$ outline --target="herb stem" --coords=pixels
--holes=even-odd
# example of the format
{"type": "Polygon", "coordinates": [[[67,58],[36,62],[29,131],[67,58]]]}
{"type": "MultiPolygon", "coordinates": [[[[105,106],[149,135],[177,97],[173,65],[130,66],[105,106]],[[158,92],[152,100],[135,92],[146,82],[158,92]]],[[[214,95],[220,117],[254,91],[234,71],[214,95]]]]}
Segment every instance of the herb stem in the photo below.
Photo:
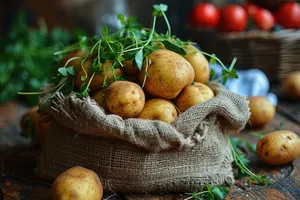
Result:
{"type": "Polygon", "coordinates": [[[196,196],[201,195],[201,194],[210,193],[209,191],[204,191],[200,192],[193,194],[193,196],[188,197],[183,200],[186,200],[193,199],[195,195],[196,196]]]}
{"type": "Polygon", "coordinates": [[[168,30],[167,35],[170,39],[171,35],[171,27],[167,17],[165,13],[166,12],[162,12],[162,14],[166,23],[168,30]]]}

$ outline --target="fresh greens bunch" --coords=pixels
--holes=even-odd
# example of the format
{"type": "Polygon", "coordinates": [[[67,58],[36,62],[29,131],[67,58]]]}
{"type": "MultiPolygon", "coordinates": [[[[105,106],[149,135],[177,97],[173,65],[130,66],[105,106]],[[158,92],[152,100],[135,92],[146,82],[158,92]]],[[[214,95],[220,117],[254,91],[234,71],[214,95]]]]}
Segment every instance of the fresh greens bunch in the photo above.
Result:
{"type": "MultiPolygon", "coordinates": [[[[50,31],[48,29],[43,19],[38,20],[39,29],[31,29],[26,20],[28,16],[23,12],[19,12],[13,20],[10,28],[7,34],[0,38],[1,49],[0,54],[0,103],[3,103],[9,100],[16,99],[18,91],[39,91],[42,85],[46,83],[51,71],[56,70],[53,66],[57,65],[59,57],[53,56],[53,52],[60,49],[74,41],[75,37],[70,33],[60,28],[56,28],[50,31]]],[[[32,105],[37,105],[38,96],[27,96],[23,96],[27,102],[32,105]]]]}
{"type": "MultiPolygon", "coordinates": [[[[54,53],[54,55],[62,57],[70,55],[75,51],[81,51],[83,56],[74,56],[68,59],[63,66],[59,66],[55,76],[51,78],[52,87],[42,92],[24,93],[34,95],[44,93],[52,93],[48,96],[54,97],[57,92],[62,92],[63,94],[74,93],[80,97],[84,97],[88,95],[90,91],[90,84],[95,76],[104,73],[103,63],[108,60],[112,62],[112,70],[114,77],[112,81],[108,82],[106,79],[108,74],[106,72],[102,88],[105,88],[114,81],[128,79],[124,76],[116,76],[115,69],[123,67],[123,61],[132,61],[133,65],[134,66],[141,70],[144,62],[148,63],[148,56],[154,51],[163,48],[167,49],[182,55],[186,55],[187,53],[184,46],[191,44],[195,44],[190,41],[183,41],[171,34],[171,27],[165,13],[169,7],[163,4],[153,5],[153,19],[151,28],[144,27],[136,21],[136,17],[131,17],[127,18],[123,15],[119,13],[118,18],[122,26],[117,32],[109,33],[108,27],[104,25],[102,29],[102,36],[96,36],[90,37],[84,36],[80,37],[78,42],[54,53]],[[75,87],[74,80],[78,70],[76,66],[70,66],[71,62],[76,60],[80,62],[79,70],[83,70],[84,74],[80,77],[82,82],[81,87],[75,87]],[[155,31],[157,19],[162,16],[168,29],[166,33],[158,33],[155,31]],[[84,66],[85,61],[92,61],[87,70],[84,66]]],[[[214,55],[203,52],[201,53],[212,58],[219,62],[224,68],[225,74],[231,74],[226,72],[231,72],[232,77],[237,77],[232,69],[235,62],[228,68],[214,55]]],[[[146,71],[145,76],[149,76],[146,71]]]]}

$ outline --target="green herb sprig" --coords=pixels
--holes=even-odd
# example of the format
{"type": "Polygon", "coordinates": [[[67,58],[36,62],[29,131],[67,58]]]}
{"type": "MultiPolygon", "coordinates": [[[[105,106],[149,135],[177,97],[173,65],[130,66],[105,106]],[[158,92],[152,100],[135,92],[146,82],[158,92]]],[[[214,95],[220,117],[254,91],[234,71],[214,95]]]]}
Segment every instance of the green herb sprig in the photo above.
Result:
{"type": "Polygon", "coordinates": [[[200,200],[204,199],[211,200],[223,200],[230,192],[226,187],[220,186],[216,186],[212,187],[210,184],[206,184],[205,186],[200,188],[199,191],[190,194],[188,195],[192,195],[190,197],[183,199],[186,200],[192,199],[196,200],[200,200]]]}
{"type": "Polygon", "coordinates": [[[237,147],[237,146],[232,145],[235,144],[231,141],[230,137],[227,137],[227,139],[231,149],[232,155],[234,159],[233,165],[238,168],[238,178],[243,178],[241,177],[249,176],[247,183],[249,185],[253,184],[264,185],[270,185],[271,183],[271,182],[267,180],[267,175],[259,175],[254,173],[247,167],[249,163],[249,160],[244,156],[246,155],[241,154],[236,151],[237,147]]]}

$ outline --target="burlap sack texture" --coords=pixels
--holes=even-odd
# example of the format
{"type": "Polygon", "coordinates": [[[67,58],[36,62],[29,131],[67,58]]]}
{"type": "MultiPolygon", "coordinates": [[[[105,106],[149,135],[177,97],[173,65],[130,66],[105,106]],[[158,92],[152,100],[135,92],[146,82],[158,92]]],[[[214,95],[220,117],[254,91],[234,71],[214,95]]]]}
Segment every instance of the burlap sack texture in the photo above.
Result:
{"type": "Polygon", "coordinates": [[[42,178],[53,180],[65,170],[73,166],[80,165],[95,171],[99,176],[106,190],[111,190],[117,192],[192,192],[205,184],[219,185],[226,184],[234,184],[234,179],[231,164],[233,160],[230,148],[224,135],[224,127],[229,126],[242,130],[249,118],[248,102],[245,97],[226,91],[222,86],[215,84],[210,86],[216,95],[214,99],[192,107],[179,115],[176,121],[171,125],[158,121],[135,119],[124,120],[116,115],[106,113],[91,98],[80,99],[72,95],[66,96],[58,95],[56,103],[49,112],[54,120],[39,158],[38,170],[42,178]]]}

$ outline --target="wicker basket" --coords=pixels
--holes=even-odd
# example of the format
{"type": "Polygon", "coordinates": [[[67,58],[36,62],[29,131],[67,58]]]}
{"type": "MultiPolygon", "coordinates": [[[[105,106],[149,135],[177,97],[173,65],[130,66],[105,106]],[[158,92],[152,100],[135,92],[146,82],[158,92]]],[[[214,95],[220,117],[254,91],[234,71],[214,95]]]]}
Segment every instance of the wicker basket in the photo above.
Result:
{"type": "Polygon", "coordinates": [[[205,52],[214,53],[225,63],[230,64],[233,58],[237,57],[238,60],[236,66],[237,69],[243,69],[258,68],[265,72],[271,83],[280,83],[287,73],[294,71],[300,70],[300,31],[290,30],[284,30],[272,33],[259,31],[253,31],[238,33],[223,34],[209,30],[192,30],[190,33],[191,40],[198,43],[205,52]]]}

